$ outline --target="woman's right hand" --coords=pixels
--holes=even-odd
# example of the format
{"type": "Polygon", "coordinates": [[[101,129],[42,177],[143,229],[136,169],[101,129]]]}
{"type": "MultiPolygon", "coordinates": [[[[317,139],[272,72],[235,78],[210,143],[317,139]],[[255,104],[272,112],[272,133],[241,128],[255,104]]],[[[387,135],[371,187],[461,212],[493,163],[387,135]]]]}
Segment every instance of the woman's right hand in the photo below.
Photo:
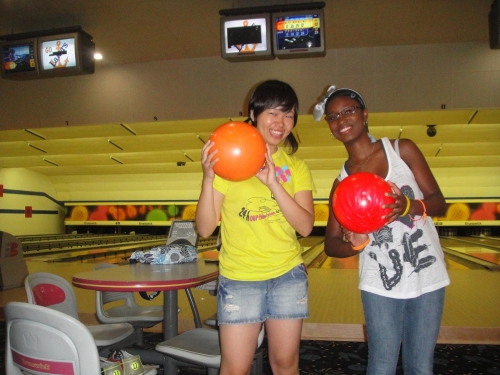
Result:
{"type": "Polygon", "coordinates": [[[219,160],[216,156],[217,152],[218,154],[218,149],[211,150],[215,144],[212,140],[208,140],[202,148],[201,163],[203,171],[203,175],[204,179],[209,179],[213,180],[215,177],[215,173],[213,167],[219,160]]]}
{"type": "Polygon", "coordinates": [[[367,239],[369,238],[368,235],[364,234],[355,233],[341,226],[341,227],[343,234],[344,240],[350,243],[352,247],[356,247],[366,242],[367,239]]]}

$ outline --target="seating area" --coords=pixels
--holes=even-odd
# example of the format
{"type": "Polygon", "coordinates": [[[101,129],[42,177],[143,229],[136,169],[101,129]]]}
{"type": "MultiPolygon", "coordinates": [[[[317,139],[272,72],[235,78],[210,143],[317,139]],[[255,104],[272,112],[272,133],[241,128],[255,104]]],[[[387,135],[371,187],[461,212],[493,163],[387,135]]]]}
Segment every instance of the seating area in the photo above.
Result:
{"type": "MultiPolygon", "coordinates": [[[[165,307],[157,304],[141,305],[137,303],[137,293],[99,290],[95,290],[95,304],[96,318],[100,324],[83,324],[80,320],[76,293],[71,284],[63,277],[50,272],[38,271],[29,273],[24,282],[27,302],[9,302],[5,308],[5,314],[8,327],[7,332],[8,350],[12,348],[11,353],[7,354],[8,374],[31,373],[35,366],[51,364],[57,367],[72,367],[72,373],[77,374],[96,373],[96,365],[103,369],[105,358],[113,355],[118,347],[130,356],[140,358],[134,353],[143,346],[143,330],[164,322],[165,307]],[[70,353],[70,349],[61,350],[70,359],[62,364],[64,358],[54,354],[64,337],[68,341],[77,340],[62,329],[48,336],[54,342],[51,349],[30,350],[29,345],[23,346],[17,338],[21,328],[11,331],[10,326],[27,327],[34,324],[34,335],[50,328],[45,327],[51,319],[56,322],[62,314],[69,327],[85,332],[81,338],[89,344],[88,357],[89,367],[84,369],[76,352],[70,353]],[[29,313],[23,315],[22,311],[36,313],[40,316],[41,322],[21,322],[29,313]],[[14,316],[18,313],[21,318],[16,320],[14,316]]],[[[178,365],[198,366],[207,369],[208,375],[217,374],[220,367],[220,353],[218,329],[215,319],[211,327],[207,328],[203,326],[191,288],[180,288],[185,290],[192,316],[194,327],[157,344],[153,350],[156,355],[146,353],[143,349],[145,359],[156,365],[172,363],[161,358],[168,358],[178,365]]],[[[88,244],[98,243],[103,246],[103,242],[116,243],[120,241],[120,236],[91,236],[92,238],[78,236],[67,238],[25,238],[23,244],[29,242],[27,253],[34,251],[59,251],[65,246],[82,248],[88,244]],[[50,248],[41,250],[46,244],[50,248]]],[[[167,246],[181,245],[200,246],[193,220],[173,220],[167,238],[159,241],[167,246]]],[[[256,346],[256,354],[252,370],[253,375],[263,374],[263,362],[262,351],[258,350],[264,339],[264,327],[263,325],[256,346]]],[[[119,265],[101,261],[93,266],[93,270],[117,269],[119,265]]],[[[196,287],[202,290],[208,291],[213,297],[216,293],[216,282],[212,281],[196,287]]],[[[220,238],[203,242],[216,249],[220,242],[220,238]]],[[[122,366],[122,375],[133,374],[126,371],[126,366],[122,366]]],[[[140,375],[154,373],[144,370],[140,375]]],[[[144,294],[148,297],[159,293],[144,294]]],[[[108,372],[116,375],[120,372],[108,372]]]]}
{"type": "MultiPolygon", "coordinates": [[[[45,307],[62,312],[78,320],[79,319],[77,301],[73,288],[66,280],[59,276],[54,274],[43,272],[36,272],[28,275],[25,281],[25,287],[28,303],[45,307]]],[[[120,323],[89,325],[87,327],[100,351],[104,351],[112,345],[120,346],[133,344],[137,340],[131,337],[134,332],[133,326],[125,321],[120,323]]]]}
{"type": "MultiPolygon", "coordinates": [[[[132,325],[138,338],[137,344],[143,345],[143,329],[151,327],[162,322],[164,316],[162,306],[156,305],[142,306],[137,303],[133,292],[107,292],[95,291],[96,316],[99,322],[105,324],[128,323],[132,325]],[[121,304],[116,305],[117,301],[121,304]]],[[[97,263],[93,269],[95,270],[107,268],[118,267],[118,265],[109,263],[97,263]]]]}

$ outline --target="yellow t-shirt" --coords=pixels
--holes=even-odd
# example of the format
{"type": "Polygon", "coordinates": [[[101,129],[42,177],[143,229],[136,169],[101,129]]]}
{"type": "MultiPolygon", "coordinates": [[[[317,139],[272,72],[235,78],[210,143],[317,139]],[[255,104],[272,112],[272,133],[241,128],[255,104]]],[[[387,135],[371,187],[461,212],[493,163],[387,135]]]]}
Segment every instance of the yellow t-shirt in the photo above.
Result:
{"type": "MultiPolygon", "coordinates": [[[[267,186],[255,177],[244,181],[232,182],[216,176],[214,183],[214,188],[225,195],[221,214],[222,218],[221,233],[222,245],[219,257],[219,268],[222,275],[232,280],[255,281],[266,280],[280,276],[303,262],[301,247],[297,240],[296,233],[286,220],[267,186]]],[[[287,155],[280,147],[277,152],[272,155],[276,168],[276,176],[287,192],[293,197],[297,192],[307,190],[315,191],[314,183],[309,170],[305,162],[293,156],[287,155]]]]}

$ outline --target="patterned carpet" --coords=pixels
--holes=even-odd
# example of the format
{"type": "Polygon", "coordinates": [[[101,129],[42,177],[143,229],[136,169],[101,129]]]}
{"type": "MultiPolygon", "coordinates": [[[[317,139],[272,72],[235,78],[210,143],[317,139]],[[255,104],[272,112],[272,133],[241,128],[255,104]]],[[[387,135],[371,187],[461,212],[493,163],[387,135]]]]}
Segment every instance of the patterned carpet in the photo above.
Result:
{"type": "MultiPolygon", "coordinates": [[[[360,375],[365,374],[368,354],[367,343],[361,342],[348,342],[314,341],[305,340],[301,342],[299,368],[301,374],[306,375],[318,374],[327,375],[360,375]]],[[[434,361],[434,375],[500,375],[500,345],[448,345],[440,344],[436,346],[434,361]]],[[[266,340],[261,347],[264,351],[264,375],[272,375],[268,362],[266,340]]],[[[155,343],[162,338],[160,334],[150,334],[144,341],[153,348],[155,343]]],[[[193,369],[181,369],[180,375],[194,375],[201,373],[193,369]]],[[[402,366],[398,365],[396,375],[403,375],[402,366]]]]}
{"type": "MultiPolygon", "coordinates": [[[[361,375],[365,373],[368,353],[367,344],[363,342],[302,341],[300,351],[300,373],[306,375],[318,374],[327,375],[361,375]]],[[[434,375],[500,375],[500,345],[450,345],[440,344],[436,346],[434,361],[434,375]]],[[[146,333],[144,339],[145,347],[153,349],[156,343],[162,341],[162,335],[155,333],[146,333]]],[[[264,375],[272,375],[268,362],[266,340],[262,346],[264,353],[264,375]]],[[[189,368],[181,368],[179,375],[200,375],[205,373],[199,369],[189,368]]],[[[5,327],[3,323],[0,327],[0,342],[4,347],[5,339],[5,327]]],[[[4,351],[0,349],[0,357],[1,369],[4,370],[4,351]]],[[[396,375],[403,375],[402,369],[399,364],[396,375]]],[[[160,368],[157,375],[164,375],[160,368]]]]}

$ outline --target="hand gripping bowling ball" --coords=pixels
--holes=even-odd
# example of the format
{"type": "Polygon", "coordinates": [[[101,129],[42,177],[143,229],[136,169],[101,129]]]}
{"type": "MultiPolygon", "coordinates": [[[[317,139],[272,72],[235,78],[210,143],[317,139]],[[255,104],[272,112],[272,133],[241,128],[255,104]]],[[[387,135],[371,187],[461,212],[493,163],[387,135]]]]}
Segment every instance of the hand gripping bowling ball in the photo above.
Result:
{"type": "Polygon", "coordinates": [[[219,159],[214,166],[214,171],[218,176],[231,181],[242,181],[250,178],[257,174],[263,166],[265,161],[266,145],[264,140],[261,134],[255,127],[244,122],[228,122],[218,127],[211,135],[209,139],[214,142],[213,150],[219,150],[215,157],[219,159]]]}
{"type": "Polygon", "coordinates": [[[392,204],[395,202],[394,198],[385,196],[385,192],[392,192],[391,188],[387,182],[379,176],[368,172],[358,172],[347,177],[339,183],[334,193],[332,202],[334,214],[340,225],[352,232],[366,234],[379,230],[387,223],[388,219],[382,219],[383,216],[391,212],[393,208],[381,208],[385,204],[392,204]]]}

